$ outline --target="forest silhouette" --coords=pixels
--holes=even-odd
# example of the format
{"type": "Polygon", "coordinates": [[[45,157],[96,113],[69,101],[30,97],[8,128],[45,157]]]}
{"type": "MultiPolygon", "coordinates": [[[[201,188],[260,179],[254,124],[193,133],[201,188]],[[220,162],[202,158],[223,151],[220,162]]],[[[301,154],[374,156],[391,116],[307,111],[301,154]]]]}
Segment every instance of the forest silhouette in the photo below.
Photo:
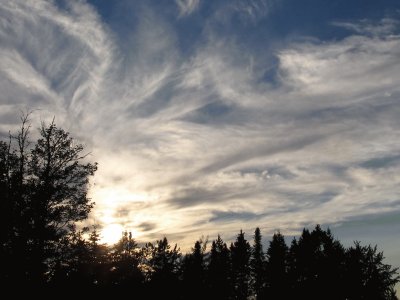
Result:
{"type": "Polygon", "coordinates": [[[57,127],[54,121],[49,124],[42,123],[39,132],[39,138],[34,142],[30,141],[31,128],[28,115],[21,116],[21,125],[17,133],[0,142],[1,248],[1,283],[4,287],[17,285],[23,288],[67,290],[71,288],[86,288],[96,292],[111,290],[115,292],[129,292],[131,299],[153,299],[161,297],[165,299],[390,299],[396,299],[395,286],[400,280],[397,269],[385,263],[383,253],[378,251],[376,246],[363,246],[359,241],[346,248],[333,235],[329,229],[324,230],[318,224],[312,230],[306,229],[288,245],[282,233],[276,232],[264,250],[260,229],[256,228],[249,241],[241,229],[236,238],[229,246],[220,236],[210,242],[204,238],[197,240],[189,253],[182,254],[177,245],[171,245],[165,236],[153,243],[138,245],[130,232],[123,232],[119,241],[113,245],[100,244],[100,231],[96,227],[84,228],[77,226],[87,218],[94,205],[87,195],[90,177],[94,175],[98,164],[89,162],[83,146],[75,142],[69,133],[57,127]]]}

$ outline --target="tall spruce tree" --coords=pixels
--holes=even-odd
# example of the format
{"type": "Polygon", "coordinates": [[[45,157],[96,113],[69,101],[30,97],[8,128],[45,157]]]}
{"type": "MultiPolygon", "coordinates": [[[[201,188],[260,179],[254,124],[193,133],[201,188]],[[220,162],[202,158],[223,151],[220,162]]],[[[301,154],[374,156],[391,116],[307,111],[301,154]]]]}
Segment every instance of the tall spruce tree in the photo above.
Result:
{"type": "Polygon", "coordinates": [[[251,255],[251,260],[250,264],[251,268],[252,288],[252,292],[256,297],[256,299],[261,299],[264,284],[265,276],[264,271],[265,273],[265,256],[263,252],[262,239],[261,233],[259,228],[257,227],[254,233],[254,240],[251,255]]]}
{"type": "Polygon", "coordinates": [[[184,259],[182,265],[183,277],[183,281],[184,299],[202,299],[206,296],[205,289],[205,265],[204,258],[206,247],[207,242],[201,239],[196,241],[191,253],[187,254],[184,259]]]}
{"type": "Polygon", "coordinates": [[[123,288],[131,288],[135,287],[137,289],[144,282],[144,277],[139,267],[140,259],[140,252],[137,244],[135,240],[132,236],[132,232],[124,231],[119,241],[112,247],[111,254],[111,283],[116,286],[123,288]]]}
{"type": "Polygon", "coordinates": [[[212,299],[229,299],[233,294],[231,281],[232,277],[230,258],[229,250],[226,244],[218,234],[217,239],[212,242],[207,273],[207,282],[209,293],[212,299]]]}
{"type": "Polygon", "coordinates": [[[285,241],[284,237],[279,231],[274,234],[267,250],[266,278],[266,289],[263,297],[274,299],[286,299],[288,296],[288,291],[290,288],[288,281],[287,271],[288,267],[288,248],[285,241]]]}
{"type": "Polygon", "coordinates": [[[361,246],[359,242],[355,242],[355,245],[346,250],[346,266],[345,273],[346,299],[377,299],[388,300],[397,299],[395,291],[395,285],[400,281],[400,277],[398,275],[398,268],[393,268],[389,265],[383,262],[383,253],[377,251],[377,247],[367,246],[361,246]]]}
{"type": "Polygon", "coordinates": [[[235,297],[237,299],[246,299],[250,295],[250,291],[249,287],[250,283],[250,265],[251,249],[250,245],[244,237],[244,233],[241,229],[235,242],[231,244],[230,251],[231,251],[232,269],[232,279],[235,297]]]}
{"type": "Polygon", "coordinates": [[[160,292],[163,292],[163,296],[169,298],[175,298],[180,291],[179,286],[179,278],[181,270],[181,255],[180,250],[177,246],[171,247],[166,237],[157,241],[155,245],[149,243],[145,246],[149,249],[146,252],[150,253],[150,257],[148,261],[151,271],[150,284],[150,291],[153,296],[160,295],[160,292]]]}
{"type": "Polygon", "coordinates": [[[343,299],[344,295],[344,285],[343,278],[344,272],[343,268],[344,264],[344,248],[338,241],[333,238],[330,230],[324,231],[318,224],[312,232],[306,229],[303,230],[302,234],[297,242],[293,241],[290,251],[290,275],[293,285],[293,293],[301,297],[308,297],[311,299],[320,299],[322,294],[327,299],[343,299]],[[332,290],[332,282],[335,282],[336,287],[332,290]],[[326,289],[331,291],[325,294],[326,289]]]}

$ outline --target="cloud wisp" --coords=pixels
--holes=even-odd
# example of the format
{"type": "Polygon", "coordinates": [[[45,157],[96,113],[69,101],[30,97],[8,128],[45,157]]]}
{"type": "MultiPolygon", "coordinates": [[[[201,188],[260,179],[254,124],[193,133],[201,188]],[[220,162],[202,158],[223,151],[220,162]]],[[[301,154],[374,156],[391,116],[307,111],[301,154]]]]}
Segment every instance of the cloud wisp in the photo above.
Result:
{"type": "Polygon", "coordinates": [[[198,7],[200,3],[200,0],[175,0],[176,4],[178,7],[180,12],[180,16],[185,16],[189,15],[195,11],[198,7]]]}

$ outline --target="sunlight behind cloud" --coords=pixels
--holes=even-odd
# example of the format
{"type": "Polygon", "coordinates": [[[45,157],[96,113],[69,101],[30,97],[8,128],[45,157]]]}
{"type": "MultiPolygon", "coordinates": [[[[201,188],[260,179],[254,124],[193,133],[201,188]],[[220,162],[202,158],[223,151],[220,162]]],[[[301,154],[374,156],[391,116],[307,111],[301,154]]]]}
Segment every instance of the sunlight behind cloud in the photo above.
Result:
{"type": "Polygon", "coordinates": [[[100,241],[101,243],[105,243],[111,245],[116,243],[122,236],[122,234],[125,229],[119,224],[107,224],[109,225],[105,225],[101,231],[100,236],[101,237],[100,241]]]}

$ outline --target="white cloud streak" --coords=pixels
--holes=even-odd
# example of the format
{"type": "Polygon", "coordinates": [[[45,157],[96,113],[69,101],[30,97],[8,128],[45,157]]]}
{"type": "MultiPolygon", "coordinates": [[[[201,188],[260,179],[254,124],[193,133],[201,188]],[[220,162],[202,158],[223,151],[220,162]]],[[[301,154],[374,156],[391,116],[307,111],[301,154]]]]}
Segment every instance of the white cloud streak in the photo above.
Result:
{"type": "Polygon", "coordinates": [[[176,4],[178,7],[180,12],[180,16],[186,16],[191,14],[196,10],[198,9],[200,2],[200,0],[175,0],[176,4]]]}

